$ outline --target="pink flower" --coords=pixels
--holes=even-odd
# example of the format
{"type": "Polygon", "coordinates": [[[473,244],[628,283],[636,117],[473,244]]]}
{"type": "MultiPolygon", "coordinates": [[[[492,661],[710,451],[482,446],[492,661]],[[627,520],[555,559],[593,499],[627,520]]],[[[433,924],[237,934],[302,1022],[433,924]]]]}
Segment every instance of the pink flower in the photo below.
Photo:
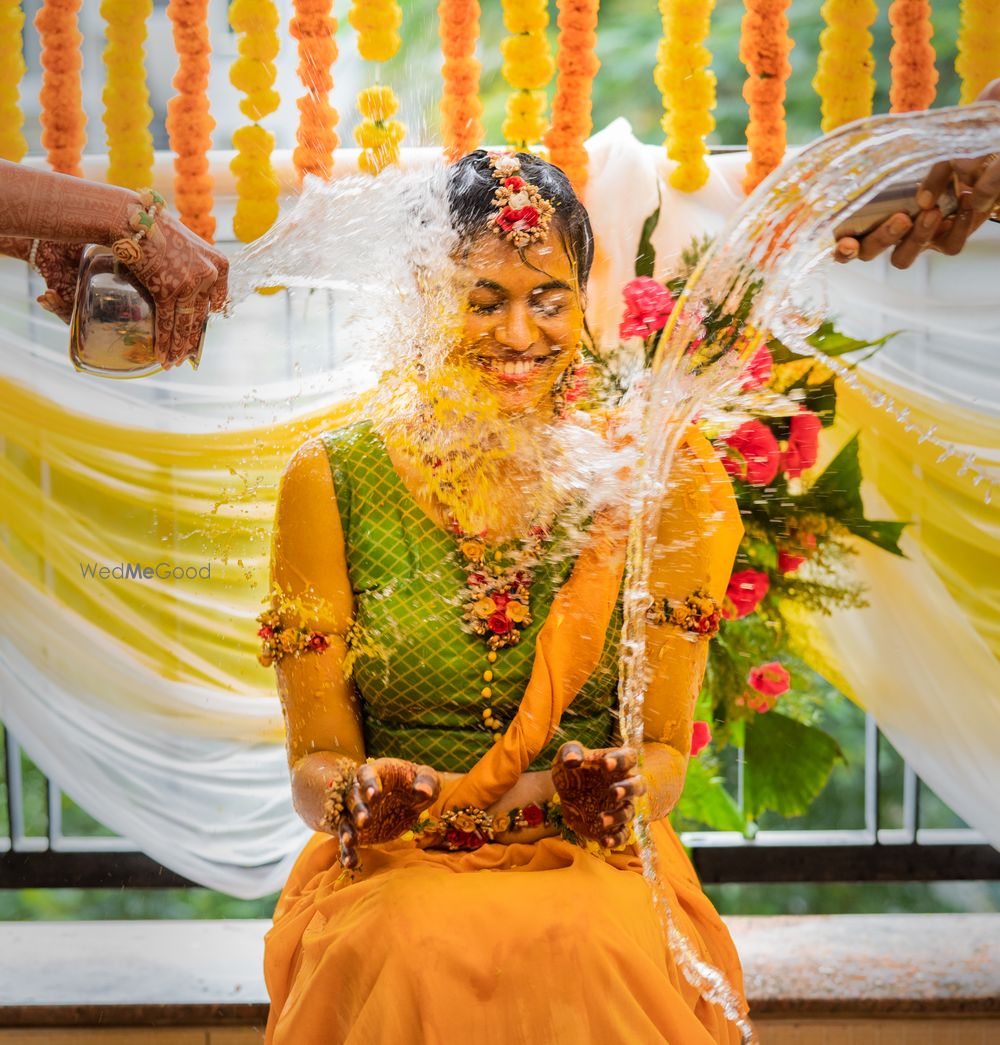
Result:
{"type": "Polygon", "coordinates": [[[259,637],[266,638],[270,638],[273,636],[274,632],[270,626],[264,625],[259,629],[257,633],[259,637]]]}
{"type": "Polygon", "coordinates": [[[788,445],[781,462],[782,471],[792,478],[799,477],[803,471],[811,467],[816,463],[818,451],[818,440],[821,424],[819,417],[811,411],[804,407],[791,418],[788,445]]]}
{"type": "Polygon", "coordinates": [[[328,647],[328,639],[321,633],[317,632],[313,632],[310,637],[309,642],[309,648],[315,651],[325,651],[328,647]]]}
{"type": "Polygon", "coordinates": [[[711,740],[712,735],[708,723],[704,721],[698,720],[693,723],[692,738],[690,752],[691,756],[696,756],[708,745],[711,740]]]}
{"type": "Polygon", "coordinates": [[[744,380],[741,386],[742,390],[751,390],[761,388],[768,384],[772,376],[773,360],[770,350],[767,345],[762,345],[750,359],[744,369],[744,380]]]}
{"type": "Polygon", "coordinates": [[[728,453],[721,459],[727,473],[756,486],[767,486],[775,479],[782,456],[777,442],[769,426],[756,419],[745,422],[725,439],[724,443],[729,450],[735,451],[735,456],[728,453]]]}
{"type": "Polygon", "coordinates": [[[728,585],[723,608],[723,615],[727,620],[740,619],[754,611],[769,589],[769,578],[766,572],[747,569],[732,574],[728,585]]]}
{"type": "Polygon", "coordinates": [[[632,280],[624,287],[623,291],[626,307],[619,333],[623,339],[636,336],[644,338],[664,327],[672,312],[675,304],[675,299],[668,289],[651,277],[642,276],[632,280]]]}
{"type": "Polygon", "coordinates": [[[777,697],[787,692],[790,687],[790,677],[788,671],[779,662],[775,661],[760,665],[750,670],[748,677],[748,684],[759,693],[767,697],[777,697]]]}

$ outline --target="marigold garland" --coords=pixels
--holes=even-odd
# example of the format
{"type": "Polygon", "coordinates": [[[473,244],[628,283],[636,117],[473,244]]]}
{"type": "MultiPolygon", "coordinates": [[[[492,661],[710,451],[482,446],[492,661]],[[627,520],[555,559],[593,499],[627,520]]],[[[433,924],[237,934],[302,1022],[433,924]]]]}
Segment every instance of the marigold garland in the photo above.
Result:
{"type": "Polygon", "coordinates": [[[592,127],[592,109],[591,98],[592,84],[600,65],[596,52],[596,29],[598,17],[599,0],[558,0],[558,27],[557,62],[558,72],[552,108],[551,127],[543,139],[549,150],[549,160],[565,172],[579,194],[586,184],[589,156],[583,144],[592,127]]]}
{"type": "Polygon", "coordinates": [[[49,164],[57,172],[81,176],[80,160],[86,141],[86,116],[83,109],[81,76],[83,36],[79,31],[77,17],[82,0],[47,0],[36,15],[35,24],[40,36],[41,50],[42,84],[39,96],[41,104],[40,122],[42,126],[41,143],[46,150],[49,164]]]}
{"type": "Polygon", "coordinates": [[[716,77],[709,67],[713,56],[705,45],[716,0],[659,0],[663,33],[658,49],[654,80],[663,97],[664,114],[660,124],[666,135],[667,156],[678,164],[669,177],[672,186],[683,191],[694,191],[705,185],[709,172],[704,158],[706,153],[705,137],[716,127],[712,112],[716,103],[716,77]]]}
{"type": "Polygon", "coordinates": [[[290,33],[298,42],[298,75],[307,93],[298,99],[299,121],[292,158],[300,183],[305,174],[317,175],[325,179],[329,178],[333,168],[333,154],[341,139],[334,129],[339,120],[339,114],[329,101],[329,94],[333,87],[332,67],[338,56],[338,49],[335,39],[337,20],[332,14],[333,0],[294,0],[295,13],[290,23],[290,33]]]}
{"type": "Polygon", "coordinates": [[[974,101],[986,85],[1000,73],[1000,0],[961,0],[961,21],[958,39],[958,52],[955,67],[962,81],[960,101],[964,104],[974,101]]]}
{"type": "Polygon", "coordinates": [[[153,9],[152,0],[102,0],[100,11],[105,20],[106,45],[103,52],[106,75],[103,93],[104,109],[103,119],[107,139],[109,164],[106,177],[110,183],[137,190],[151,184],[153,169],[153,141],[149,126],[153,116],[146,83],[144,45],[147,33],[146,23],[153,9]]]}
{"type": "Polygon", "coordinates": [[[820,35],[820,52],[816,74],[811,84],[821,98],[822,130],[826,133],[845,123],[871,115],[875,88],[874,68],[875,64],[872,52],[873,37],[870,28],[879,12],[875,0],[826,0],[820,11],[827,25],[820,35]]]}
{"type": "Polygon", "coordinates": [[[926,0],[894,0],[888,9],[894,44],[890,52],[892,75],[890,91],[891,112],[919,111],[930,107],[935,97],[938,74],[935,67],[935,51],[931,41],[934,31],[931,22],[931,4],[926,0]]]}
{"type": "Polygon", "coordinates": [[[255,121],[275,111],[280,101],[278,93],[272,88],[277,74],[273,60],[279,49],[277,30],[280,18],[274,0],[233,0],[229,13],[230,26],[241,36],[239,43],[240,55],[230,67],[230,81],[247,96],[238,103],[244,115],[255,122],[233,132],[233,144],[238,153],[229,165],[236,179],[237,203],[233,223],[234,234],[245,243],[260,237],[278,217],[279,184],[271,164],[274,136],[255,121]]]}
{"type": "MultiPolygon", "coordinates": [[[[364,120],[354,129],[355,140],[362,150],[358,162],[361,170],[376,176],[388,165],[399,163],[400,145],[407,130],[401,122],[390,119],[398,109],[399,103],[395,93],[386,85],[377,84],[361,91],[358,96],[358,108],[364,120]]],[[[377,62],[389,61],[397,52],[402,41],[398,31],[402,21],[402,11],[396,0],[355,0],[348,19],[357,31],[359,52],[366,60],[377,62]]]]}
{"type": "Polygon", "coordinates": [[[406,131],[404,124],[389,118],[398,110],[399,102],[392,89],[386,85],[375,85],[358,93],[358,108],[364,119],[354,131],[355,140],[362,150],[358,161],[360,169],[375,176],[387,166],[399,162],[400,146],[406,131]]]}
{"type": "Polygon", "coordinates": [[[171,22],[175,49],[178,55],[178,68],[172,82],[177,92],[167,103],[166,128],[171,149],[174,153],[174,203],[184,224],[207,241],[213,242],[216,223],[213,214],[213,180],[209,172],[208,153],[212,144],[211,134],[216,124],[210,114],[208,90],[211,51],[207,24],[208,0],[169,0],[166,13],[171,22]]]}
{"type": "Polygon", "coordinates": [[[742,91],[749,108],[747,140],[750,157],[743,183],[744,192],[749,193],[780,164],[784,156],[787,140],[784,103],[786,92],[785,85],[791,71],[789,55],[794,44],[788,33],[788,21],[785,13],[791,0],[746,0],[746,10],[741,25],[740,58],[749,74],[742,91]]]}
{"type": "Polygon", "coordinates": [[[508,97],[502,132],[507,143],[525,151],[540,141],[546,128],[545,109],[547,100],[545,90],[553,75],[555,67],[545,30],[549,22],[547,0],[503,0],[503,15],[505,27],[511,35],[501,42],[501,52],[503,59],[502,74],[513,90],[508,97]]]}
{"type": "Polygon", "coordinates": [[[22,132],[24,119],[20,104],[19,87],[26,68],[23,56],[23,36],[24,14],[19,0],[0,0],[0,55],[2,59],[0,66],[0,158],[19,163],[29,148],[22,132]]]}
{"type": "Polygon", "coordinates": [[[482,120],[483,106],[479,94],[480,64],[475,57],[476,44],[479,34],[480,6],[478,0],[441,0],[438,7],[440,39],[444,61],[442,66],[443,88],[440,106],[442,115],[442,136],[445,154],[448,162],[454,162],[478,147],[484,135],[482,120]]]}

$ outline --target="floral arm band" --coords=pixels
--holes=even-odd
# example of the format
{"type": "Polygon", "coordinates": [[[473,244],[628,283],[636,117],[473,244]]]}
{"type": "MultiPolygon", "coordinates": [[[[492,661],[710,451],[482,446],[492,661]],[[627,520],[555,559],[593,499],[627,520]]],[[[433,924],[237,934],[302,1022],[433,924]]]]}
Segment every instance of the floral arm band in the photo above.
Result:
{"type": "Polygon", "coordinates": [[[721,608],[715,599],[705,590],[698,589],[683,600],[664,599],[654,600],[653,605],[647,610],[646,619],[648,623],[672,625],[693,636],[710,638],[718,632],[722,617],[721,608]]]}
{"type": "Polygon", "coordinates": [[[261,641],[261,648],[257,658],[262,666],[266,667],[288,655],[298,656],[304,652],[323,652],[329,647],[329,638],[325,633],[302,627],[290,628],[283,625],[279,612],[273,609],[261,613],[256,619],[261,625],[257,633],[261,641]]]}

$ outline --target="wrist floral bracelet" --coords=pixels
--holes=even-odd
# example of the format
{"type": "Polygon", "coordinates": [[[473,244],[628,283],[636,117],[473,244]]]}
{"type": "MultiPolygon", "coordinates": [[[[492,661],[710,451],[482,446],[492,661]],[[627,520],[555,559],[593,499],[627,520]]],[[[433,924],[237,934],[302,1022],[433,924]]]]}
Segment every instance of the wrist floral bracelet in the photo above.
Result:
{"type": "Polygon", "coordinates": [[[336,767],[326,782],[321,827],[336,833],[339,822],[347,807],[347,797],[356,780],[357,763],[345,758],[336,767]]]}
{"type": "Polygon", "coordinates": [[[121,237],[113,242],[111,248],[116,260],[128,265],[134,264],[142,258],[141,241],[147,237],[155,240],[160,234],[155,224],[158,213],[165,205],[165,199],[157,190],[149,188],[139,191],[139,206],[134,209],[129,218],[129,225],[134,231],[131,236],[121,237]]]}
{"type": "Polygon", "coordinates": [[[425,810],[402,839],[429,838],[433,846],[453,851],[473,851],[494,840],[497,835],[510,831],[543,826],[556,827],[566,840],[596,855],[603,856],[612,851],[621,852],[635,841],[634,834],[619,850],[608,850],[595,841],[582,838],[567,825],[563,816],[560,798],[557,793],[552,799],[515,808],[504,814],[492,815],[480,808],[469,806],[456,810],[448,810],[435,817],[425,810]]]}

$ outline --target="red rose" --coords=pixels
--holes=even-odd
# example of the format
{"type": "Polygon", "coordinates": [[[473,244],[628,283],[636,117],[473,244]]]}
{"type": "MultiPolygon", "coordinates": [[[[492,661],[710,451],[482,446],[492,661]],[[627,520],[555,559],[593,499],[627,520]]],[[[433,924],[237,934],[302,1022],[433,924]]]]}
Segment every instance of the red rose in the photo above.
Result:
{"type": "Polygon", "coordinates": [[[746,421],[723,441],[728,450],[735,451],[735,455],[728,453],[721,459],[727,473],[756,486],[768,486],[777,474],[782,457],[777,441],[769,427],[757,419],[746,421]]]}
{"type": "Polygon", "coordinates": [[[274,633],[272,628],[266,625],[264,625],[259,629],[257,633],[259,637],[266,638],[271,638],[274,633]]]}
{"type": "Polygon", "coordinates": [[[768,384],[772,376],[773,360],[770,350],[767,345],[762,345],[750,359],[743,370],[744,380],[741,386],[742,390],[751,390],[761,388],[768,384]]]}
{"type": "Polygon", "coordinates": [[[676,303],[674,297],[667,288],[651,277],[642,276],[632,280],[624,287],[623,291],[626,307],[619,333],[623,339],[635,336],[646,338],[652,333],[663,328],[670,316],[676,303]]]}
{"type": "Polygon", "coordinates": [[[727,620],[740,619],[754,611],[769,589],[769,578],[767,573],[746,568],[731,575],[724,602],[723,615],[727,620]]]}
{"type": "Polygon", "coordinates": [[[510,594],[506,593],[496,593],[491,596],[494,603],[498,610],[505,610],[511,599],[510,594]]]}
{"type": "Polygon", "coordinates": [[[309,648],[315,651],[325,651],[328,647],[328,642],[325,636],[318,632],[313,632],[310,637],[309,644],[309,648]]]}
{"type": "Polygon", "coordinates": [[[524,183],[523,179],[517,176],[512,176],[502,180],[502,185],[509,188],[514,191],[520,190],[524,187],[524,183]]]}
{"type": "Polygon", "coordinates": [[[690,752],[691,756],[696,756],[708,745],[711,740],[712,735],[708,723],[704,721],[698,720],[693,723],[692,738],[690,752]]]}
{"type": "Polygon", "coordinates": [[[511,622],[503,612],[496,612],[489,617],[486,622],[488,627],[494,634],[501,635],[507,634],[511,629],[511,622]]]}
{"type": "Polygon", "coordinates": [[[446,832],[444,837],[447,844],[452,848],[473,849],[477,849],[486,843],[486,838],[477,831],[467,832],[462,831],[454,827],[449,827],[446,832]]]}
{"type": "Polygon", "coordinates": [[[522,815],[526,823],[532,827],[540,825],[544,820],[544,814],[541,808],[535,804],[530,804],[522,808],[522,815]]]}
{"type": "Polygon", "coordinates": [[[798,570],[805,560],[806,556],[779,550],[777,564],[778,572],[785,573],[792,573],[798,570]]]}
{"type": "Polygon", "coordinates": [[[791,418],[788,445],[781,463],[782,471],[792,478],[800,476],[803,471],[815,465],[818,453],[818,441],[821,424],[819,417],[811,411],[803,407],[800,412],[791,418]]]}

